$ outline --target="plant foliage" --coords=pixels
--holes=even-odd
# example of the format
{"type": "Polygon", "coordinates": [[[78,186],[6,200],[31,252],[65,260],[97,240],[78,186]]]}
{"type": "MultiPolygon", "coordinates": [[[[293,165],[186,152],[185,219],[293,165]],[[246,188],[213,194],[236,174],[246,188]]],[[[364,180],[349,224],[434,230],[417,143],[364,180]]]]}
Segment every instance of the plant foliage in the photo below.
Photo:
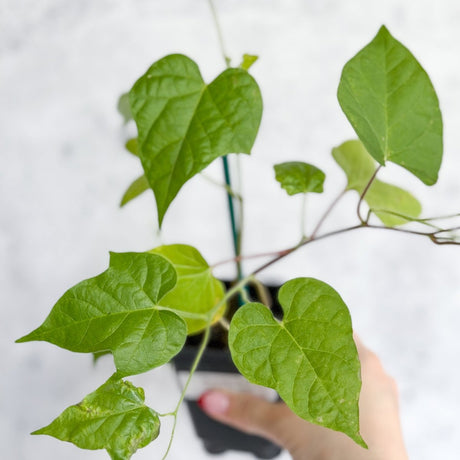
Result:
{"type": "Polygon", "coordinates": [[[325,176],[324,172],[312,165],[302,162],[285,162],[274,166],[276,179],[289,195],[312,192],[317,193],[322,193],[325,176]]]}
{"type": "MultiPolygon", "coordinates": [[[[359,140],[348,141],[333,149],[332,155],[348,177],[346,189],[360,194],[357,208],[360,224],[318,235],[324,221],[343,194],[324,212],[310,236],[304,236],[296,246],[272,254],[273,258],[236,283],[229,291],[213,276],[211,267],[195,247],[182,244],[164,245],[143,253],[111,253],[108,269],[99,275],[76,284],[59,299],[42,325],[17,341],[46,341],[72,351],[99,354],[113,353],[116,372],[108,381],[78,404],[67,409],[48,426],[33,433],[54,436],[86,449],[106,449],[114,460],[128,460],[136,450],[156,438],[159,432],[159,414],[144,405],[144,391],[121,379],[168,363],[182,348],[188,334],[205,333],[192,369],[191,378],[206,347],[211,328],[217,324],[227,326],[228,302],[237,294],[246,298],[245,287],[263,270],[303,246],[336,234],[371,226],[368,221],[372,212],[383,222],[378,228],[411,233],[409,229],[400,230],[396,227],[411,222],[430,228],[429,232],[418,231],[413,233],[427,236],[436,244],[459,244],[450,234],[456,229],[443,229],[420,217],[421,205],[408,191],[377,179],[378,166],[391,161],[404,167],[428,185],[436,183],[442,156],[442,121],[436,94],[428,76],[411,53],[382,26],[375,38],[344,66],[338,90],[338,97],[341,107],[357,133],[359,140]],[[361,201],[367,201],[370,212],[366,220],[359,213],[361,201]]],[[[204,82],[197,64],[185,55],[173,54],[156,61],[120,99],[118,107],[126,122],[135,121],[139,135],[126,143],[126,150],[140,158],[143,174],[131,184],[122,199],[122,206],[150,188],[154,192],[160,227],[168,208],[184,184],[218,158],[231,153],[250,153],[256,138],[262,114],[262,99],[258,85],[248,71],[258,56],[244,55],[240,67],[226,69],[209,84],[204,82]]],[[[281,321],[262,303],[248,301],[236,311],[229,328],[229,345],[235,365],[249,381],[275,389],[290,408],[302,418],[324,427],[343,432],[362,447],[367,445],[360,435],[358,402],[361,385],[359,360],[353,339],[350,314],[339,294],[324,282],[310,278],[298,278],[285,283],[278,294],[284,315],[281,321]]],[[[285,162],[275,165],[276,178],[289,195],[322,192],[325,174],[315,166],[302,162],[285,162]]],[[[188,382],[175,410],[168,414],[176,419],[188,382]]],[[[226,183],[229,201],[240,198],[226,183]]],[[[239,263],[243,256],[237,250],[233,262],[239,263]]]]}
{"type": "Polygon", "coordinates": [[[131,375],[141,373],[166,363],[181,350],[186,338],[187,331],[185,322],[178,314],[164,307],[161,303],[162,298],[175,286],[177,276],[173,267],[164,257],[146,253],[111,253],[109,269],[93,278],[83,281],[67,291],[59,300],[41,326],[18,341],[25,342],[33,340],[46,341],[72,351],[92,353],[110,350],[113,354],[116,367],[119,375],[131,375]]]}
{"type": "Polygon", "coordinates": [[[374,39],[346,64],[343,70],[338,91],[338,99],[343,110],[370,155],[382,165],[387,161],[393,162],[409,170],[426,184],[431,185],[436,182],[442,158],[442,120],[437,96],[428,75],[410,51],[392,36],[384,25],[374,39]]]}
{"type": "Polygon", "coordinates": [[[258,85],[246,70],[234,68],[226,70],[208,85],[203,80],[198,67],[195,62],[183,55],[170,55],[154,63],[134,85],[130,92],[131,111],[138,128],[139,153],[147,179],[155,195],[160,226],[170,204],[180,189],[187,181],[217,158],[230,153],[250,153],[259,127],[262,111],[262,100],[258,85]]]}
{"type": "Polygon", "coordinates": [[[128,460],[140,448],[144,447],[158,437],[160,426],[159,416],[155,412],[144,404],[144,392],[130,383],[112,376],[108,381],[92,393],[86,396],[79,404],[69,407],[49,425],[32,433],[49,435],[61,440],[71,442],[80,448],[93,450],[100,449],[106,449],[112,460],[128,460]]]}
{"type": "Polygon", "coordinates": [[[359,433],[358,401],[361,384],[360,377],[360,365],[355,344],[353,340],[350,315],[347,307],[337,292],[323,282],[309,278],[299,278],[288,281],[279,291],[279,299],[284,315],[282,321],[277,321],[265,305],[254,303],[246,304],[237,311],[232,320],[229,333],[229,344],[233,359],[239,370],[249,381],[275,389],[291,409],[299,416],[313,423],[344,432],[362,446],[366,446],[359,433]]]}

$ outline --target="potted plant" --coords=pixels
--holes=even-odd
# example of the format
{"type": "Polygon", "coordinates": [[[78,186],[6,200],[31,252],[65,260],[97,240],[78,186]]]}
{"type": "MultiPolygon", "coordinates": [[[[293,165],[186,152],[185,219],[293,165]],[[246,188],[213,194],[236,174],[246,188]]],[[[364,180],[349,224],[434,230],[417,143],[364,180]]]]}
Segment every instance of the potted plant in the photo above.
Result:
{"type": "MultiPolygon", "coordinates": [[[[275,251],[251,273],[243,273],[240,262],[249,255],[240,254],[240,229],[236,211],[240,197],[232,187],[227,154],[250,154],[262,117],[262,99],[259,87],[249,71],[256,57],[245,55],[239,67],[229,67],[208,84],[203,81],[197,63],[179,53],[157,60],[120,100],[120,110],[135,121],[139,135],[126,143],[127,149],[139,158],[144,172],[125,192],[123,205],[150,188],[154,192],[160,227],[169,207],[184,184],[214,161],[223,161],[234,240],[235,257],[228,263],[237,263],[237,279],[227,288],[213,276],[211,266],[194,246],[179,244],[162,246],[139,253],[112,253],[107,270],[72,287],[60,298],[42,325],[17,341],[43,340],[75,352],[113,354],[115,373],[79,403],[68,408],[49,425],[34,432],[69,441],[84,449],[106,449],[113,459],[127,459],[158,436],[162,417],[173,417],[174,423],[213,333],[226,334],[233,362],[246,380],[275,390],[293,411],[310,422],[343,432],[363,448],[367,447],[359,432],[358,398],[360,389],[359,362],[353,339],[350,314],[339,294],[323,281],[307,277],[284,281],[278,295],[282,316],[276,317],[268,307],[269,297],[257,278],[260,272],[303,247],[338,234],[373,229],[414,234],[440,245],[459,245],[455,226],[444,225],[450,216],[422,217],[420,202],[407,191],[376,178],[387,161],[400,165],[429,186],[436,182],[442,158],[442,121],[437,97],[427,73],[407,49],[383,26],[374,38],[344,66],[338,90],[339,103],[359,137],[333,148],[332,155],[347,176],[347,185],[317,221],[312,232],[303,235],[296,245],[275,251]],[[127,378],[170,362],[181,352],[188,337],[201,334],[181,396],[172,410],[164,415],[145,405],[143,390],[132,385],[127,378]],[[345,193],[355,191],[357,223],[324,233],[323,224],[345,193]],[[310,388],[310,400],[305,398],[305,388],[310,388]],[[254,292],[260,293],[255,303],[254,292]]],[[[275,164],[275,178],[289,195],[322,193],[325,174],[317,166],[297,161],[275,164]]]]}

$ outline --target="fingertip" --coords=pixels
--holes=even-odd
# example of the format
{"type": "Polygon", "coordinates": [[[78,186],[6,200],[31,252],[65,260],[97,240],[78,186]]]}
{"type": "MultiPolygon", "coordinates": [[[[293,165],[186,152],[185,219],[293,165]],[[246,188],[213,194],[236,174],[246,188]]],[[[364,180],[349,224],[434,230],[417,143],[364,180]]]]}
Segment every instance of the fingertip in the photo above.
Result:
{"type": "Polygon", "coordinates": [[[202,394],[198,400],[197,403],[202,410],[207,413],[211,415],[217,416],[221,416],[227,413],[230,405],[230,400],[228,395],[220,391],[215,390],[211,390],[202,394]]]}

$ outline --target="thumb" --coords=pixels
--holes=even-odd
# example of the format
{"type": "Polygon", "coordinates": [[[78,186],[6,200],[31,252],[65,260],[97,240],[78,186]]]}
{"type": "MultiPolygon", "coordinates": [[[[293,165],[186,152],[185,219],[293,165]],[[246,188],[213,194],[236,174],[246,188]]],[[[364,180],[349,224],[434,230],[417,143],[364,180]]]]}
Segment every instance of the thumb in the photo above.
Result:
{"type": "Polygon", "coordinates": [[[280,445],[285,447],[289,437],[286,428],[290,425],[285,423],[286,418],[290,418],[295,417],[291,411],[282,403],[270,403],[264,399],[251,394],[243,393],[234,393],[223,390],[212,390],[203,394],[198,401],[199,406],[211,417],[221,422],[248,433],[258,435],[266,438],[280,445]]]}

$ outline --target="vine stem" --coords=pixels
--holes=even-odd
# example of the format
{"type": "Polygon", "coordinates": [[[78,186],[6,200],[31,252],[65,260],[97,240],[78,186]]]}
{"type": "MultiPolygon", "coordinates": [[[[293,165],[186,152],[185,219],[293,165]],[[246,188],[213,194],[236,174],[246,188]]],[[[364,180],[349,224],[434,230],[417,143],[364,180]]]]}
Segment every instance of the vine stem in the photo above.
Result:
{"type": "Polygon", "coordinates": [[[377,175],[382,166],[383,165],[379,165],[376,169],[373,174],[360,196],[359,201],[357,207],[357,214],[359,219],[361,223],[366,224],[367,224],[370,214],[369,212],[365,220],[362,218],[360,210],[363,201],[370,187],[375,179],[377,175]]]}
{"type": "Polygon", "coordinates": [[[298,249],[311,243],[315,241],[339,234],[344,233],[355,230],[360,228],[364,228],[368,225],[361,223],[354,226],[344,228],[331,232],[318,236],[314,238],[309,238],[303,239],[295,246],[282,251],[279,251],[277,256],[272,259],[259,267],[251,273],[251,276],[254,276],[285,257],[289,255],[298,249]]]}
{"type": "MultiPolygon", "coordinates": [[[[280,251],[275,252],[273,258],[256,269],[245,279],[249,279],[290,254],[294,252],[298,249],[314,242],[336,235],[353,231],[359,229],[368,228],[385,230],[428,237],[433,243],[440,245],[460,245],[460,241],[440,239],[436,235],[440,233],[439,231],[429,232],[424,232],[396,227],[391,227],[369,224],[365,221],[356,225],[329,232],[321,235],[308,238],[301,240],[296,246],[280,251]]],[[[456,226],[452,229],[447,229],[447,231],[456,229],[456,226]]]]}
{"type": "MultiPolygon", "coordinates": [[[[177,423],[177,418],[178,412],[183,402],[189,385],[197,368],[205,350],[210,336],[211,323],[215,315],[224,304],[234,295],[242,290],[253,278],[251,275],[241,280],[227,292],[223,299],[208,313],[208,323],[206,327],[202,341],[189,373],[187,380],[181,393],[180,398],[176,406],[175,410],[169,413],[163,414],[163,416],[173,416],[174,420],[170,438],[167,449],[162,459],[162,460],[166,459],[170,451],[174,438],[175,431],[177,423]]],[[[222,324],[225,328],[225,322],[222,324]]]]}
{"type": "Polygon", "coordinates": [[[210,336],[210,329],[211,325],[209,323],[205,330],[205,332],[198,351],[193,363],[188,377],[183,389],[179,400],[174,411],[171,413],[164,415],[172,415],[174,418],[172,430],[170,438],[167,449],[163,457],[163,460],[166,459],[170,451],[174,438],[176,428],[177,424],[177,418],[178,412],[182,404],[186,394],[188,387],[197,368],[205,350],[210,336]]]}
{"type": "MultiPolygon", "coordinates": [[[[235,215],[235,205],[234,200],[230,193],[227,190],[227,196],[228,206],[231,222],[236,267],[238,280],[243,280],[243,270],[241,264],[241,260],[237,258],[241,252],[243,225],[243,200],[241,196],[238,199],[238,222],[235,215]]],[[[222,31],[215,6],[213,0],[207,0],[212,14],[213,20],[217,34],[221,53],[227,69],[231,67],[231,60],[227,54],[222,31]]],[[[222,158],[225,180],[228,188],[232,189],[231,177],[229,163],[227,156],[223,156],[222,158]]],[[[241,306],[244,302],[243,295],[240,295],[238,301],[241,306]]]]}
{"type": "Polygon", "coordinates": [[[209,5],[213,18],[218,37],[219,44],[222,56],[225,62],[226,68],[230,67],[231,63],[231,59],[228,56],[225,46],[222,32],[213,0],[208,0],[209,5]]]}

